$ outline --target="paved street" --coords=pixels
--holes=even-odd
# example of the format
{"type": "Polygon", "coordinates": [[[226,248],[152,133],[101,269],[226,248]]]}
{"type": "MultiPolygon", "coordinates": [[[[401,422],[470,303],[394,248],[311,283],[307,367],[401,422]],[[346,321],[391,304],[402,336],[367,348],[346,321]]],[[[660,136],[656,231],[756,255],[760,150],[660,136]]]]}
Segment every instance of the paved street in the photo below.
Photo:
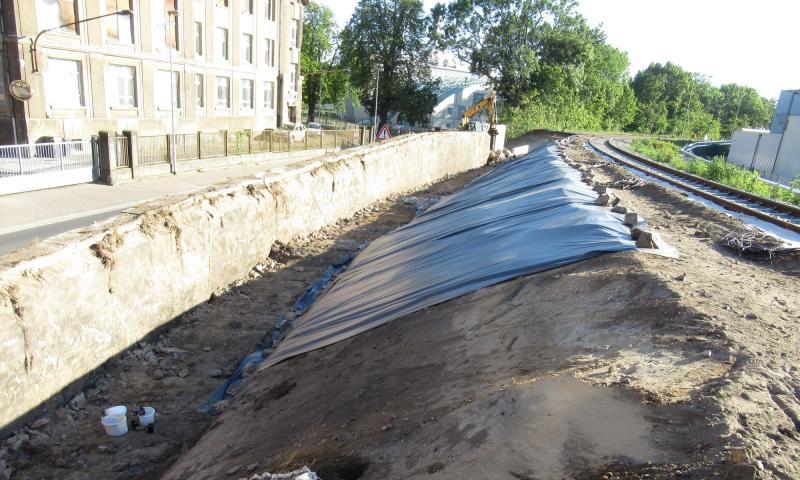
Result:
{"type": "Polygon", "coordinates": [[[234,178],[246,177],[275,168],[300,162],[294,158],[252,165],[238,166],[201,172],[195,172],[152,178],[116,186],[96,184],[83,184],[4,196],[0,197],[0,254],[6,253],[47,238],[109,218],[128,208],[169,195],[186,194],[234,178]]]}

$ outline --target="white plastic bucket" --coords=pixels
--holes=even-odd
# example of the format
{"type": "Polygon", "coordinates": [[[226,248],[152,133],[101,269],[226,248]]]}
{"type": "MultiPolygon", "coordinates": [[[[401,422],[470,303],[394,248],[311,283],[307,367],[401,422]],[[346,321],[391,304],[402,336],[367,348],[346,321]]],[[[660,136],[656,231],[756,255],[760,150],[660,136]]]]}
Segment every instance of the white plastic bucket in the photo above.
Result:
{"type": "Polygon", "coordinates": [[[128,432],[127,418],[125,416],[113,415],[101,417],[102,424],[108,436],[122,436],[128,432]]]}
{"type": "Polygon", "coordinates": [[[127,407],[123,406],[112,406],[114,407],[110,407],[105,410],[105,415],[108,416],[126,416],[127,412],[127,407]]]}
{"type": "Polygon", "coordinates": [[[140,426],[146,426],[154,423],[155,411],[154,407],[143,407],[144,411],[144,415],[141,415],[138,417],[140,426]]]}

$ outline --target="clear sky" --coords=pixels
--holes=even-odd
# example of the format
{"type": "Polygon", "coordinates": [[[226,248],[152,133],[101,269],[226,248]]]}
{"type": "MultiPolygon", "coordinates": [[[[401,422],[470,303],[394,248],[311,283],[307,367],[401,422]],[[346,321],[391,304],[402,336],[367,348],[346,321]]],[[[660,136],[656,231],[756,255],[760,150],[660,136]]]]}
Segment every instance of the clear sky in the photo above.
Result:
{"type": "MultiPolygon", "coordinates": [[[[781,89],[800,89],[800,0],[579,0],[579,10],[592,25],[602,24],[610,44],[629,53],[632,75],[654,62],[671,61],[690,71],[707,75],[713,84],[738,83],[754,87],[764,96],[776,98],[781,89]]],[[[340,29],[345,25],[357,4],[357,0],[311,0],[334,9],[340,29]]],[[[437,0],[423,0],[429,9],[437,0]]]]}

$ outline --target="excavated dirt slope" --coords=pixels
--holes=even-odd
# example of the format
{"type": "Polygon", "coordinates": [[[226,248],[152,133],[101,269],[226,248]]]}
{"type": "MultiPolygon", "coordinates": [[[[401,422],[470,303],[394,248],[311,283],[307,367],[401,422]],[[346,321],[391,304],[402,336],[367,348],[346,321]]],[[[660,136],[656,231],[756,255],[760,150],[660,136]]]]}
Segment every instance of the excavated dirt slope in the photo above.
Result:
{"type": "Polygon", "coordinates": [[[0,439],[0,480],[9,472],[15,480],[70,479],[156,479],[185,450],[195,442],[214,419],[203,410],[213,391],[223,384],[242,358],[256,349],[270,333],[277,318],[288,313],[296,299],[333,263],[357,250],[360,244],[371,241],[412,220],[416,209],[460,188],[467,182],[486,171],[486,167],[448,178],[416,191],[375,203],[351,218],[285,245],[275,245],[269,257],[254,268],[249,276],[214,295],[211,301],[194,308],[109,362],[91,376],[86,389],[74,398],[59,399],[65,404],[15,432],[10,438],[0,439]],[[99,422],[103,409],[112,405],[153,406],[157,411],[155,432],[135,432],[116,438],[106,436],[99,422]]]}
{"type": "MultiPolygon", "coordinates": [[[[267,471],[287,471],[307,464],[325,480],[404,478],[580,479],[611,478],[800,478],[800,378],[797,370],[800,302],[800,260],[794,256],[759,262],[742,258],[719,243],[727,233],[743,231],[743,224],[662,187],[634,182],[631,175],[587,152],[578,138],[565,151],[576,167],[593,168],[596,183],[632,188],[615,190],[625,206],[639,212],[681,256],[673,259],[638,252],[608,255],[490,287],[408,316],[340,343],[289,360],[247,377],[233,400],[213,422],[195,410],[220,381],[217,377],[256,344],[277,314],[285,312],[303,288],[339,255],[411,219],[414,205],[409,199],[394,201],[315,236],[276,250],[260,275],[184,316],[174,329],[123,357],[98,378],[97,387],[87,392],[88,404],[51,412],[49,424],[26,430],[33,437],[11,454],[19,478],[111,478],[236,479],[267,471]],[[160,410],[155,434],[133,432],[116,440],[103,436],[96,421],[102,406],[118,403],[152,403],[160,410]]],[[[452,179],[417,195],[419,200],[457,188],[478,172],[452,179]]],[[[518,140],[526,144],[542,136],[518,140]]]]}
{"type": "MultiPolygon", "coordinates": [[[[653,184],[617,192],[626,206],[642,214],[662,237],[681,252],[678,260],[638,252],[609,255],[490,287],[414,314],[335,345],[297,357],[255,374],[200,440],[165,474],[164,479],[247,478],[250,471],[285,471],[307,464],[325,479],[440,478],[547,479],[574,478],[798,478],[798,414],[800,410],[797,353],[800,261],[794,257],[759,263],[738,256],[718,243],[725,234],[744,230],[741,223],[653,184]]],[[[594,169],[596,182],[634,185],[630,175],[617,167],[597,164],[594,169]]],[[[585,151],[579,138],[566,150],[575,165],[594,165],[599,159],[585,151]]]]}

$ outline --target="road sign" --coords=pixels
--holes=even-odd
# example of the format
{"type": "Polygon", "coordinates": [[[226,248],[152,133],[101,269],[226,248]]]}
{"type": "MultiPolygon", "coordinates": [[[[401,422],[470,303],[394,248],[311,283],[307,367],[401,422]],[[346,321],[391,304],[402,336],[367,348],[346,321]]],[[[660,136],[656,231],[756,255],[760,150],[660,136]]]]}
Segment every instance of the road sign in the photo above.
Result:
{"type": "Polygon", "coordinates": [[[378,140],[385,140],[391,138],[392,136],[389,129],[388,124],[384,124],[378,132],[376,136],[377,141],[378,140]]]}

